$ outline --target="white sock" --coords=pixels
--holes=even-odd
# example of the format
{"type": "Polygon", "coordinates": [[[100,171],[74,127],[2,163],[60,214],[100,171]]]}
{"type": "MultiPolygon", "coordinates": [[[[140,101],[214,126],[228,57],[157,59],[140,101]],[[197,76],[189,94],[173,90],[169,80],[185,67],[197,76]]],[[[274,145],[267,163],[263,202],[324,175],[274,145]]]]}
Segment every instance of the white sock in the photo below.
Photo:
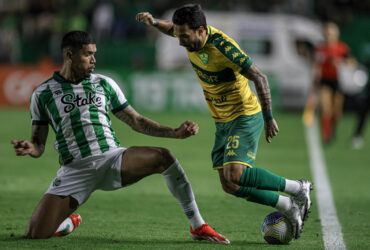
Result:
{"type": "Polygon", "coordinates": [[[72,232],[72,231],[74,228],[73,222],[72,222],[71,218],[67,217],[69,218],[66,219],[61,223],[56,231],[57,232],[61,232],[66,234],[72,232]]]}
{"type": "Polygon", "coordinates": [[[205,223],[199,212],[190,183],[187,178],[181,166],[177,160],[169,167],[169,168],[162,173],[167,183],[169,189],[173,195],[179,202],[193,229],[197,229],[203,224],[205,223]]]}
{"type": "Polygon", "coordinates": [[[275,209],[276,207],[279,211],[284,212],[290,209],[292,204],[292,203],[289,197],[284,196],[280,195],[279,194],[279,198],[277,203],[275,207],[275,209]]]}
{"type": "Polygon", "coordinates": [[[290,180],[286,179],[286,183],[284,192],[285,192],[291,195],[297,194],[300,190],[301,189],[301,185],[300,182],[294,180],[290,180]]]}

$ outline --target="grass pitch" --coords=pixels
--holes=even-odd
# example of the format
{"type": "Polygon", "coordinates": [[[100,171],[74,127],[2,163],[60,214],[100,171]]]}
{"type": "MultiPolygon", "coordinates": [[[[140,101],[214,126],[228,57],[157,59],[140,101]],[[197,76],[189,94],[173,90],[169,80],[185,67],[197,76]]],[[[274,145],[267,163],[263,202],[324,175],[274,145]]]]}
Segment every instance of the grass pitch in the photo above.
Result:
{"type": "MultiPolygon", "coordinates": [[[[57,154],[53,148],[54,133],[50,130],[46,152],[39,160],[28,157],[16,157],[10,143],[10,139],[29,139],[30,135],[29,115],[28,111],[9,111],[1,110],[0,117],[3,122],[0,128],[0,191],[0,249],[167,249],[324,249],[320,222],[317,211],[317,206],[313,206],[311,215],[305,226],[301,238],[287,246],[270,246],[263,240],[260,230],[264,217],[275,209],[251,203],[224,193],[219,183],[217,172],[212,170],[210,154],[213,144],[215,128],[209,114],[144,114],[165,125],[176,127],[187,119],[193,120],[200,125],[200,133],[192,138],[181,140],[156,138],[138,134],[114,118],[113,124],[122,146],[145,145],[166,147],[170,149],[179,160],[185,170],[193,188],[200,211],[206,221],[218,231],[228,237],[231,242],[229,246],[211,244],[192,240],[189,233],[189,224],[178,203],[168,190],[163,177],[158,175],[148,177],[138,183],[123,189],[110,192],[96,191],[84,205],[78,209],[83,219],[82,223],[73,233],[66,237],[55,237],[45,240],[25,240],[23,235],[31,214],[58,170],[57,154]]],[[[354,125],[354,117],[344,117],[339,127],[337,141],[324,149],[340,223],[342,224],[344,239],[348,249],[369,249],[370,212],[368,208],[370,204],[369,183],[368,179],[370,172],[370,133],[368,128],[366,140],[367,144],[362,150],[356,151],[349,147],[350,136],[354,125]]],[[[269,145],[261,137],[256,167],[265,168],[287,178],[311,178],[308,157],[303,128],[299,114],[283,114],[276,115],[281,132],[269,145]]],[[[312,198],[315,205],[315,191],[312,198]]]]}

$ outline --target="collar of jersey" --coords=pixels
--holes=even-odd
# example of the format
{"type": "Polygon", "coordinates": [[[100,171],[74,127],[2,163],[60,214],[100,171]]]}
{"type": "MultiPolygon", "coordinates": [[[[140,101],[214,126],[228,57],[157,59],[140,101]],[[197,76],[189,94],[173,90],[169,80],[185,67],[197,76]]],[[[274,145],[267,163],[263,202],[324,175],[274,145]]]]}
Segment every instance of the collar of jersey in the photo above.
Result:
{"type": "Polygon", "coordinates": [[[81,83],[85,83],[89,82],[90,78],[90,77],[83,78],[82,80],[74,82],[66,79],[62,76],[60,75],[60,71],[55,71],[53,77],[57,82],[62,83],[77,84],[81,83]]]}

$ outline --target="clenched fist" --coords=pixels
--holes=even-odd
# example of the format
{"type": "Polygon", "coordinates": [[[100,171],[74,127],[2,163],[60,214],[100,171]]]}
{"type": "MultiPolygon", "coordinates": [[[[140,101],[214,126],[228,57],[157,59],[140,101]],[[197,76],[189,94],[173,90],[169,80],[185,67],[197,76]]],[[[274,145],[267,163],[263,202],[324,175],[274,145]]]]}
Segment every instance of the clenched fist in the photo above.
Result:
{"type": "Polygon", "coordinates": [[[197,134],[199,130],[199,128],[198,124],[197,124],[192,121],[190,121],[188,120],[181,124],[180,127],[175,130],[176,136],[176,138],[183,139],[197,134]]]}
{"type": "Polygon", "coordinates": [[[159,22],[148,12],[141,12],[136,15],[136,20],[140,22],[142,22],[148,25],[152,25],[151,26],[158,24],[157,22],[159,22]]]}

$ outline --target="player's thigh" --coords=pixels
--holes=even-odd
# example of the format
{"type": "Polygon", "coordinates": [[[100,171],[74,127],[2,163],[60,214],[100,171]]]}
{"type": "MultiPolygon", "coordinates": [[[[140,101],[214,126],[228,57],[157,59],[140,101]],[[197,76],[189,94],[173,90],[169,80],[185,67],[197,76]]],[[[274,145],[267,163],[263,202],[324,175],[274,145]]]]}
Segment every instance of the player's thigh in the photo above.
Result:
{"type": "Polygon", "coordinates": [[[45,194],[33,213],[29,222],[28,227],[26,231],[26,237],[31,238],[47,238],[52,236],[55,232],[60,224],[71,214],[76,210],[78,206],[78,202],[74,198],[67,196],[60,196],[52,194],[45,194]]]}
{"type": "Polygon", "coordinates": [[[129,147],[125,152],[122,157],[121,172],[122,186],[134,183],[147,176],[153,174],[157,173],[161,173],[165,170],[175,161],[174,157],[168,149],[157,147],[129,147]]]}
{"type": "Polygon", "coordinates": [[[263,127],[264,122],[262,116],[261,112],[254,115],[241,116],[233,121],[227,135],[227,142],[224,153],[224,158],[223,165],[225,166],[229,164],[242,164],[253,168],[258,149],[258,144],[259,140],[263,127]]]}
{"type": "Polygon", "coordinates": [[[320,92],[320,104],[321,112],[325,115],[331,115],[333,111],[333,93],[334,95],[332,88],[331,88],[328,86],[325,85],[321,87],[320,92]]]}
{"type": "Polygon", "coordinates": [[[227,137],[222,127],[225,124],[216,123],[216,129],[214,145],[212,151],[211,156],[213,165],[213,169],[223,169],[224,153],[227,142],[227,137]]]}

